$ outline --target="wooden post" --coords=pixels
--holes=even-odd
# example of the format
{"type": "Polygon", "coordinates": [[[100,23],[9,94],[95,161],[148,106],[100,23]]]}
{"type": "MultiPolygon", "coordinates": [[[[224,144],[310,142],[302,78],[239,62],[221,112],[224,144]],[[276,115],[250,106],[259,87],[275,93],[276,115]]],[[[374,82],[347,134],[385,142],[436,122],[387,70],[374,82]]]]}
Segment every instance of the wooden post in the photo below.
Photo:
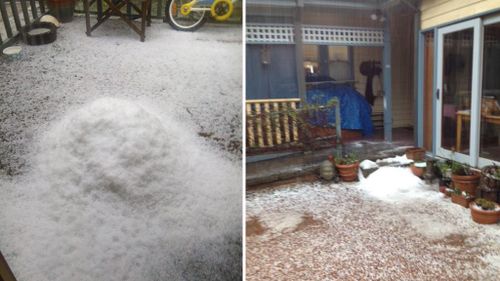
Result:
{"type": "Polygon", "coordinates": [[[284,111],[283,118],[283,129],[285,136],[285,141],[286,143],[290,142],[290,138],[289,123],[288,114],[289,110],[288,103],[284,102],[282,104],[283,113],[284,111]]]}
{"type": "Polygon", "coordinates": [[[306,95],[305,76],[303,64],[304,63],[303,52],[302,28],[303,16],[304,0],[297,0],[296,14],[294,20],[295,49],[296,77],[297,81],[299,98],[301,99],[301,106],[306,105],[306,95]]]}
{"type": "Polygon", "coordinates": [[[248,143],[249,147],[253,147],[255,146],[254,127],[254,116],[252,112],[252,105],[248,103],[246,105],[246,111],[247,131],[247,135],[248,143]]]}
{"type": "Polygon", "coordinates": [[[28,8],[26,0],[21,0],[21,9],[23,14],[24,22],[25,26],[31,25],[30,24],[30,18],[28,10],[28,8]]]}
{"type": "Polygon", "coordinates": [[[277,143],[278,145],[282,143],[281,136],[281,131],[280,116],[280,112],[279,103],[275,102],[273,104],[273,111],[275,114],[274,122],[275,124],[276,145],[277,143]]]}
{"type": "Polygon", "coordinates": [[[264,142],[262,132],[262,118],[261,114],[260,103],[256,103],[255,105],[256,123],[257,134],[258,144],[259,147],[264,147],[264,142]]]}
{"type": "MultiPolygon", "coordinates": [[[[2,19],[8,19],[9,17],[4,0],[0,0],[0,13],[2,17],[2,19]]],[[[7,38],[9,38],[13,37],[13,34],[11,26],[9,21],[7,20],[3,20],[3,23],[7,34],[7,38]]]]}
{"type": "Polygon", "coordinates": [[[392,70],[391,61],[391,19],[389,14],[385,15],[386,20],[384,23],[384,37],[383,60],[383,77],[384,99],[384,140],[388,142],[392,142],[392,80],[391,75],[392,70]]]}
{"type": "Polygon", "coordinates": [[[30,3],[31,11],[33,19],[37,19],[38,17],[38,13],[36,5],[35,0],[30,0],[30,3]]]}
{"type": "Polygon", "coordinates": [[[44,0],[38,0],[40,9],[40,11],[42,15],[45,14],[45,5],[44,0]]]}
{"type": "Polygon", "coordinates": [[[267,101],[265,104],[264,102],[264,118],[266,134],[267,142],[269,147],[271,147],[273,146],[273,142],[272,127],[270,115],[269,104],[267,101]]]}
{"type": "Polygon", "coordinates": [[[19,13],[17,8],[17,4],[15,0],[10,0],[11,7],[14,19],[14,21],[17,29],[21,34],[22,28],[22,26],[20,20],[19,13]]]}
{"type": "MultiPolygon", "coordinates": [[[[294,142],[298,141],[299,138],[298,135],[297,121],[296,116],[292,118],[292,126],[293,140],[294,142]]],[[[296,104],[295,102],[291,102],[291,108],[297,112],[296,109],[297,109],[296,104]]]]}
{"type": "Polygon", "coordinates": [[[337,145],[340,145],[342,140],[341,118],[340,111],[340,102],[336,97],[335,108],[335,116],[336,122],[335,127],[336,125],[336,135],[337,145]]]}

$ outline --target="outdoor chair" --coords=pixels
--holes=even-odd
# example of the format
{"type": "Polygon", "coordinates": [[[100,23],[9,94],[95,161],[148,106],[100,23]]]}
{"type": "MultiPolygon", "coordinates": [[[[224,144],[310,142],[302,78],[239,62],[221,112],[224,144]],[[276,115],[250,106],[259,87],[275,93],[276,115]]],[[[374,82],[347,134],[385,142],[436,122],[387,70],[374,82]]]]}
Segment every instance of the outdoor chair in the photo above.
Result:
{"type": "Polygon", "coordinates": [[[146,26],[151,26],[151,0],[103,0],[108,7],[103,13],[102,10],[102,0],[83,0],[86,20],[86,32],[87,36],[91,36],[91,32],[114,15],[117,16],[121,19],[133,30],[140,36],[140,40],[144,43],[146,26]],[[97,3],[98,11],[97,23],[91,26],[90,21],[90,6],[97,3]],[[140,25],[138,25],[134,22],[130,12],[133,8],[138,14],[138,18],[140,18],[140,25]],[[127,13],[124,14],[121,10],[125,6],[127,6],[127,13]]]}

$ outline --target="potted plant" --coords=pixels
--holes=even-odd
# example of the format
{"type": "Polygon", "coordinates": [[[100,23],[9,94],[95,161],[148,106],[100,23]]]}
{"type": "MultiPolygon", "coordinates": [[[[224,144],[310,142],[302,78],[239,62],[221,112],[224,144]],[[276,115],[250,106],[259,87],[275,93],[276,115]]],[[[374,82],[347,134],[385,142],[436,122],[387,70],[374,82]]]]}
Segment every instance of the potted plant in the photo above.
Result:
{"type": "Polygon", "coordinates": [[[492,165],[486,166],[481,169],[481,177],[480,181],[482,188],[486,189],[487,190],[500,190],[500,167],[494,164],[492,165]]]}
{"type": "Polygon", "coordinates": [[[424,149],[420,147],[413,147],[406,149],[405,153],[407,158],[410,159],[417,161],[420,161],[424,159],[425,155],[425,149],[424,149]]]}
{"type": "Polygon", "coordinates": [[[470,203],[470,207],[472,219],[477,223],[482,224],[493,224],[497,223],[500,213],[500,207],[498,204],[483,198],[480,198],[470,203]]]}
{"type": "Polygon", "coordinates": [[[359,161],[356,155],[351,153],[344,156],[340,158],[336,158],[336,160],[335,165],[337,169],[342,180],[342,181],[349,182],[355,181],[358,179],[358,175],[359,161]]]}
{"type": "Polygon", "coordinates": [[[435,170],[439,177],[439,191],[445,194],[446,194],[446,189],[451,187],[451,173],[452,175],[451,162],[449,161],[439,161],[441,162],[436,162],[435,166],[435,170]]]}
{"type": "Polygon", "coordinates": [[[49,13],[55,17],[60,21],[64,23],[67,22],[71,22],[73,19],[73,14],[75,6],[75,0],[47,0],[47,4],[49,9],[49,13]]]}
{"type": "Polygon", "coordinates": [[[470,203],[474,200],[474,196],[466,192],[462,191],[458,189],[453,189],[453,190],[451,193],[451,201],[456,204],[460,205],[466,208],[469,208],[470,203]]]}
{"type": "Polygon", "coordinates": [[[469,166],[453,161],[451,166],[452,170],[452,174],[451,177],[454,187],[462,191],[467,192],[471,194],[476,194],[476,189],[479,184],[480,174],[479,172],[472,170],[469,166]]]}
{"type": "Polygon", "coordinates": [[[420,178],[422,178],[425,172],[426,168],[426,162],[422,161],[416,161],[411,164],[410,167],[411,170],[414,175],[420,178]]]}

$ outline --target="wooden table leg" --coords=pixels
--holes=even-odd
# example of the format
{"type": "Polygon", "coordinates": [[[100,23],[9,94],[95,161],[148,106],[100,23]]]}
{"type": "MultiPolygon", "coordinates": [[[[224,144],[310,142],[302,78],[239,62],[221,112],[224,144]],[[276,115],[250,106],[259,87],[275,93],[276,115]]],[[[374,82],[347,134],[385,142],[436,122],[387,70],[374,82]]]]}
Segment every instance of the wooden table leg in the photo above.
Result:
{"type": "Polygon", "coordinates": [[[457,118],[456,133],[456,146],[455,148],[457,152],[460,152],[461,148],[461,142],[462,124],[462,116],[461,114],[457,114],[457,118]]]}

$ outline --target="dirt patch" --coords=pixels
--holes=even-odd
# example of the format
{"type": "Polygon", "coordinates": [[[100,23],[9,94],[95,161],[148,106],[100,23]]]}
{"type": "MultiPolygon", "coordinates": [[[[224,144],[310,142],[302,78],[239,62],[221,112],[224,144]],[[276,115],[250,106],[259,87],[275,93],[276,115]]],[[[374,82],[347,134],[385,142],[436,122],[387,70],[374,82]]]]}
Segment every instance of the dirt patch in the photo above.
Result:
{"type": "Polygon", "coordinates": [[[270,183],[266,183],[248,186],[246,187],[247,191],[253,191],[260,190],[265,191],[274,189],[278,189],[282,187],[285,187],[296,184],[305,183],[305,184],[310,183],[321,181],[320,177],[315,173],[310,173],[304,175],[284,180],[280,180],[270,183]]]}
{"type": "Polygon", "coordinates": [[[256,236],[261,235],[268,229],[264,227],[257,217],[250,217],[246,222],[246,236],[256,236]]]}
{"type": "Polygon", "coordinates": [[[318,220],[314,218],[311,214],[305,214],[303,217],[303,221],[299,224],[297,226],[294,231],[294,232],[299,231],[301,231],[309,227],[316,226],[320,226],[324,223],[320,220],[318,220]]]}
{"type": "Polygon", "coordinates": [[[452,234],[447,236],[443,239],[439,240],[438,239],[439,243],[443,243],[451,246],[458,247],[464,247],[465,245],[465,241],[467,237],[467,236],[460,234],[452,234]]]}

